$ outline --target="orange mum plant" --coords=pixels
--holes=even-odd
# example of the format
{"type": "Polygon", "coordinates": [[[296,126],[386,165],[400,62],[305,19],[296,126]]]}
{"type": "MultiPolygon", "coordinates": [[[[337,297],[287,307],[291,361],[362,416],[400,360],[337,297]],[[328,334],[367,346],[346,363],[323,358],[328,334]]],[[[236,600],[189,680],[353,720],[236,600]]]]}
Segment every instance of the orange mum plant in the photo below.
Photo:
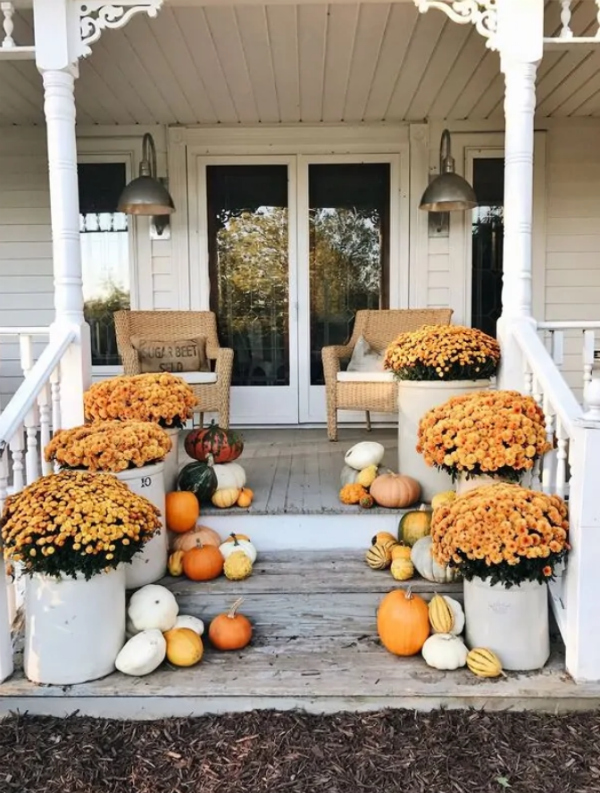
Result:
{"type": "Polygon", "coordinates": [[[74,577],[81,572],[86,578],[131,561],[134,556],[161,526],[159,510],[146,499],[133,493],[126,484],[109,474],[93,474],[81,471],[64,471],[41,478],[6,500],[0,523],[5,559],[21,563],[27,573],[40,573],[57,577],[65,575],[74,577]]]}
{"type": "Polygon", "coordinates": [[[157,423],[162,427],[171,428],[182,427],[186,420],[192,417],[197,400],[190,386],[181,378],[168,373],[152,373],[130,376],[121,376],[101,381],[92,385],[84,395],[85,419],[93,421],[118,420],[133,420],[157,423]]]}
{"type": "Polygon", "coordinates": [[[514,484],[502,483],[475,489],[434,511],[431,526],[433,557],[441,564],[459,568],[465,579],[491,577],[491,584],[502,582],[508,588],[523,581],[546,581],[553,578],[556,565],[563,560],[569,549],[567,507],[561,498],[526,489],[514,484]]]}
{"type": "Polygon", "coordinates": [[[423,456],[427,464],[450,473],[454,479],[463,472],[468,478],[483,475],[493,475],[517,482],[524,472],[532,469],[536,459],[551,448],[547,441],[544,413],[532,397],[524,396],[515,391],[481,391],[455,397],[429,411],[424,415],[419,424],[417,449],[423,456]]]}
{"type": "Polygon", "coordinates": [[[392,370],[397,380],[421,380],[426,381],[486,379],[495,375],[500,361],[500,347],[496,340],[479,330],[467,327],[448,325],[422,326],[418,331],[401,333],[387,348],[384,365],[386,369],[392,370]]]}
{"type": "Polygon", "coordinates": [[[128,469],[145,466],[163,460],[172,445],[171,440],[165,431],[155,424],[149,422],[133,421],[105,421],[58,431],[45,449],[45,460],[56,461],[61,468],[71,468],[118,473],[128,469]]]}

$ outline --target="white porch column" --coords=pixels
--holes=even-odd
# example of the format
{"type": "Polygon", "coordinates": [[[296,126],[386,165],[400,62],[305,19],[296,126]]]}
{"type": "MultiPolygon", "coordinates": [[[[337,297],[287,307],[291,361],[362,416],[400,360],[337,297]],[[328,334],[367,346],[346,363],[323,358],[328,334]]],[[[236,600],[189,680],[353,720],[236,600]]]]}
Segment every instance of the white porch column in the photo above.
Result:
{"type": "Polygon", "coordinates": [[[44,88],[44,109],[47,127],[47,134],[55,296],[55,320],[51,327],[51,338],[61,335],[65,329],[74,329],[77,335],[75,343],[71,346],[61,362],[61,406],[62,426],[67,427],[83,423],[83,393],[91,379],[91,363],[89,329],[84,320],[79,225],[79,213],[75,124],[76,116],[74,90],[80,42],[78,6],[68,0],[34,0],[34,21],[37,66],[42,75],[44,88]]]}
{"type": "Polygon", "coordinates": [[[498,333],[502,348],[502,361],[499,377],[499,388],[522,390],[524,384],[521,354],[511,334],[511,320],[531,319],[534,324],[532,314],[532,244],[533,198],[534,121],[536,102],[535,83],[538,64],[543,54],[543,0],[503,0],[497,7],[498,21],[497,41],[501,59],[501,69],[505,77],[505,182],[502,314],[498,324],[498,333]]]}

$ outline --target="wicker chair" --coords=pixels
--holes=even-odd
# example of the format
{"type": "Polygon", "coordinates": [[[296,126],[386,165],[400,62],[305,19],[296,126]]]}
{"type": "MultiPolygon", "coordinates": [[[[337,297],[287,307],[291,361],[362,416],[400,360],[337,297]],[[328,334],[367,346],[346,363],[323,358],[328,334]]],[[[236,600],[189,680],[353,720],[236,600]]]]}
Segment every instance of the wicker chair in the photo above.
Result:
{"type": "Polygon", "coordinates": [[[345,345],[330,346],[322,348],[322,357],[326,387],[328,434],[329,440],[338,441],[337,410],[358,410],[366,412],[367,430],[371,430],[370,412],[393,413],[397,412],[397,386],[395,382],[375,379],[371,381],[365,380],[365,374],[355,380],[340,382],[337,375],[341,370],[340,361],[351,357],[355,344],[361,335],[371,346],[380,352],[386,349],[389,343],[401,333],[415,330],[424,325],[450,324],[453,309],[401,309],[399,310],[362,310],[357,312],[352,336],[345,345]]]}
{"type": "Polygon", "coordinates": [[[232,349],[220,347],[217,333],[216,316],[212,311],[119,311],[114,313],[117,344],[123,363],[125,375],[133,375],[141,373],[138,354],[131,343],[131,336],[137,336],[165,340],[190,337],[206,337],[206,354],[208,359],[216,362],[213,373],[200,373],[198,378],[195,373],[183,373],[182,377],[188,381],[199,402],[200,422],[202,426],[204,412],[217,412],[219,416],[219,425],[224,428],[229,428],[230,402],[230,391],[234,353],[232,349]],[[197,382],[201,375],[208,375],[214,382],[197,382]]]}

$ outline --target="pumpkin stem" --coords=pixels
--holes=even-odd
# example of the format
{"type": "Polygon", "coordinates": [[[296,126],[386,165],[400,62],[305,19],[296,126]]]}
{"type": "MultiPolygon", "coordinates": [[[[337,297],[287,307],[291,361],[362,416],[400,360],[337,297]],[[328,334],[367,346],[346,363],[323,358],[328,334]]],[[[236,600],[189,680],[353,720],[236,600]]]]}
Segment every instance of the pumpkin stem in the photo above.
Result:
{"type": "Polygon", "coordinates": [[[231,533],[230,536],[233,540],[233,544],[235,545],[239,545],[239,542],[236,534],[235,533],[231,533]]]}
{"type": "Polygon", "coordinates": [[[243,601],[243,597],[241,597],[235,601],[231,607],[227,615],[230,619],[232,619],[236,616],[236,612],[237,610],[241,605],[243,601]]]}
{"type": "Polygon", "coordinates": [[[207,455],[206,462],[209,467],[215,466],[214,465],[214,457],[212,453],[210,453],[207,455]]]}
{"type": "Polygon", "coordinates": [[[405,598],[408,600],[413,599],[412,588],[413,587],[409,586],[406,591],[405,594],[405,598]]]}

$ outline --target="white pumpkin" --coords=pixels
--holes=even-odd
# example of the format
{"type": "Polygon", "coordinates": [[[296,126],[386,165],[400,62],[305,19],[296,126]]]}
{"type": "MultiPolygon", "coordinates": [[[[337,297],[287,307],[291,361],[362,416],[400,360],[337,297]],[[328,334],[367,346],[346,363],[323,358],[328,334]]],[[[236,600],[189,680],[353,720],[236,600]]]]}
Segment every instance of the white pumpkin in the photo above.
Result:
{"type": "Polygon", "coordinates": [[[133,676],[143,676],[151,673],[164,661],[166,654],[166,641],[161,631],[156,629],[142,631],[134,636],[126,643],[117,656],[115,663],[116,668],[122,673],[133,676]]]}
{"type": "Polygon", "coordinates": [[[431,635],[425,642],[422,649],[422,655],[426,663],[433,668],[440,670],[454,670],[466,665],[468,650],[462,640],[457,636],[450,634],[444,634],[440,633],[431,635]]]}
{"type": "Polygon", "coordinates": [[[460,577],[459,571],[455,568],[439,565],[434,559],[432,553],[432,538],[430,534],[416,541],[411,550],[411,559],[415,568],[422,577],[431,582],[440,583],[449,583],[456,580],[460,577]]]}
{"type": "Polygon", "coordinates": [[[217,478],[217,490],[232,489],[236,489],[240,490],[246,485],[246,473],[243,467],[239,464],[235,462],[229,462],[231,463],[215,464],[213,468],[217,478]]]}
{"type": "Polygon", "coordinates": [[[236,538],[233,542],[225,542],[218,548],[224,558],[227,559],[234,551],[242,551],[247,555],[253,564],[255,563],[257,556],[257,551],[254,545],[250,541],[236,538]]]}
{"type": "Polygon", "coordinates": [[[151,584],[143,587],[133,594],[130,600],[127,613],[131,627],[138,632],[146,630],[157,629],[163,632],[170,630],[175,624],[179,609],[177,602],[171,591],[160,585],[151,584]]]}
{"type": "Polygon", "coordinates": [[[354,445],[351,449],[346,452],[344,460],[346,466],[359,471],[371,465],[379,466],[385,454],[385,449],[382,444],[376,442],[366,441],[354,445]]]}
{"type": "Polygon", "coordinates": [[[195,616],[187,615],[179,615],[176,620],[174,627],[174,629],[186,628],[191,630],[201,637],[204,633],[205,627],[203,621],[195,616]]]}
{"type": "Polygon", "coordinates": [[[444,595],[442,596],[449,606],[453,614],[454,620],[454,624],[450,633],[457,636],[461,634],[465,626],[465,615],[461,603],[451,597],[444,595]]]}

